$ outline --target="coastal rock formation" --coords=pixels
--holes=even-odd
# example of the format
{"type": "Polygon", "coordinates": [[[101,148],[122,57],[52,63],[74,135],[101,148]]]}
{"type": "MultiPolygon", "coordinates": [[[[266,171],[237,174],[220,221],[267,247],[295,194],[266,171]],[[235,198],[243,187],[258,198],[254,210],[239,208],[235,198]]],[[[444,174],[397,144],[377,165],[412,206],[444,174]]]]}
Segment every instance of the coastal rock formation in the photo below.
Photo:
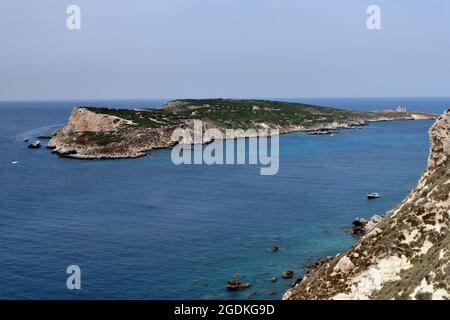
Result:
{"type": "Polygon", "coordinates": [[[427,168],[422,175],[417,186],[369,232],[357,243],[348,250],[317,268],[284,295],[283,299],[450,299],[450,158],[450,109],[440,117],[430,130],[431,149],[427,168]]]}
{"type": "Polygon", "coordinates": [[[351,233],[352,234],[356,236],[363,236],[368,233],[372,231],[382,219],[382,217],[378,215],[373,215],[375,216],[371,217],[369,221],[368,221],[363,218],[358,218],[354,220],[353,219],[351,233]]]}
{"type": "Polygon", "coordinates": [[[210,143],[214,137],[202,136],[202,141],[172,141],[171,136],[175,129],[188,130],[193,137],[196,120],[201,120],[204,132],[213,128],[222,131],[229,129],[239,129],[226,137],[230,139],[268,135],[274,130],[284,133],[300,131],[311,132],[331,132],[338,128],[349,128],[363,125],[375,121],[412,120],[418,117],[430,119],[435,116],[423,113],[382,111],[374,112],[329,108],[293,103],[256,100],[209,99],[199,100],[187,99],[183,100],[168,101],[161,109],[113,109],[86,107],[78,107],[74,109],[65,127],[57,130],[47,145],[53,152],[62,156],[80,159],[134,158],[146,155],[151,150],[161,148],[169,148],[178,143],[188,144],[195,143],[210,143]],[[249,128],[258,132],[249,132],[249,128]]]}
{"type": "MultiPolygon", "coordinates": [[[[95,112],[86,108],[75,108],[70,117],[68,122],[64,128],[56,130],[47,147],[62,156],[80,159],[93,159],[136,158],[146,155],[148,151],[155,149],[171,147],[177,143],[171,140],[171,136],[174,130],[178,128],[187,128],[193,137],[194,131],[193,120],[186,120],[175,125],[170,125],[162,126],[157,128],[149,127],[144,128],[137,123],[130,120],[123,119],[116,116],[95,112]]],[[[203,127],[205,130],[212,126],[209,122],[204,122],[203,127]]],[[[203,137],[202,143],[206,143],[211,142],[211,138],[203,137]]],[[[194,143],[194,141],[178,141],[187,144],[194,143]]]]}
{"type": "Polygon", "coordinates": [[[35,143],[32,143],[28,145],[28,148],[32,149],[36,149],[41,148],[41,144],[40,141],[36,141],[35,143]]]}

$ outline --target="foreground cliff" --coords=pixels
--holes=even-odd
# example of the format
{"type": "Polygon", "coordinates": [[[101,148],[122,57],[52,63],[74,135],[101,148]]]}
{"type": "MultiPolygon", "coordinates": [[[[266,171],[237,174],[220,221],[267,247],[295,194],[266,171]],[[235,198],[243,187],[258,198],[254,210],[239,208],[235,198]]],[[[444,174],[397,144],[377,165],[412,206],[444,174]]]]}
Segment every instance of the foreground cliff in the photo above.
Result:
{"type": "MultiPolygon", "coordinates": [[[[58,130],[50,141],[48,146],[53,152],[63,156],[81,159],[130,158],[143,156],[152,149],[171,147],[176,143],[170,139],[174,129],[181,128],[194,131],[193,124],[195,120],[201,120],[203,124],[203,131],[213,127],[220,130],[231,129],[243,129],[242,133],[237,133],[234,137],[246,137],[250,135],[244,130],[252,129],[260,131],[267,130],[268,135],[273,128],[282,133],[298,131],[332,130],[338,128],[348,128],[376,121],[431,119],[433,115],[422,113],[384,110],[371,112],[330,108],[294,103],[254,100],[212,99],[202,100],[177,100],[168,102],[160,109],[139,109],[133,110],[84,107],[75,108],[68,122],[64,128],[58,130]]],[[[206,137],[203,142],[209,142],[206,137]]],[[[193,141],[184,141],[185,144],[193,141]]]]}
{"type": "Polygon", "coordinates": [[[450,180],[450,109],[440,117],[430,130],[431,147],[428,165],[418,184],[399,205],[389,212],[383,220],[357,243],[347,251],[330,260],[325,261],[319,268],[309,274],[299,283],[285,294],[284,299],[450,299],[450,293],[450,180]]]}

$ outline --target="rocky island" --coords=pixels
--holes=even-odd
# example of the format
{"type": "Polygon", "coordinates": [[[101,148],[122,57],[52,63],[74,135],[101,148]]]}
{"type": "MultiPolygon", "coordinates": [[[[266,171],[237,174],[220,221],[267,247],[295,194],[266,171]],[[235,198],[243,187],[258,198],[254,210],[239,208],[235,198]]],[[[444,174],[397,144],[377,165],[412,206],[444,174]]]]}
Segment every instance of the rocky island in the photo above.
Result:
{"type": "Polygon", "coordinates": [[[339,254],[334,258],[323,259],[292,288],[282,298],[290,300],[349,299],[450,299],[450,123],[450,109],[439,118],[430,130],[431,148],[427,167],[415,188],[408,194],[404,200],[382,218],[377,216],[370,229],[365,231],[362,239],[344,253],[339,254]]]}
{"type": "Polygon", "coordinates": [[[193,130],[194,120],[202,120],[204,130],[209,128],[226,129],[242,129],[242,133],[233,138],[247,137],[245,130],[251,129],[258,130],[265,129],[269,135],[271,130],[275,129],[282,133],[302,131],[322,134],[336,129],[364,125],[369,122],[399,120],[434,119],[434,115],[403,110],[381,110],[372,112],[333,108],[294,103],[258,100],[214,99],[186,99],[167,102],[159,109],[138,108],[133,110],[125,109],[113,109],[90,107],[78,107],[74,109],[65,127],[57,130],[47,146],[54,152],[65,157],[80,159],[134,158],[144,156],[151,150],[161,148],[170,148],[179,142],[171,140],[171,133],[178,128],[193,130]]]}

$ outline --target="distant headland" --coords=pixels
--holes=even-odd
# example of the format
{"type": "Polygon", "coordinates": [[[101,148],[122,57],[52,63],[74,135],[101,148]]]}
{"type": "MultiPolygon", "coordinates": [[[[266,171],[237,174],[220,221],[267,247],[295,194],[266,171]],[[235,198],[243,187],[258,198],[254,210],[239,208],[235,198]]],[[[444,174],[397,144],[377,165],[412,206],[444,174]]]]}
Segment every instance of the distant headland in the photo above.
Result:
{"type": "MultiPolygon", "coordinates": [[[[65,127],[56,130],[47,147],[62,156],[78,159],[100,159],[133,158],[144,156],[153,149],[174,147],[178,142],[171,139],[172,132],[178,128],[193,130],[194,120],[202,120],[204,129],[215,128],[220,130],[233,129],[243,129],[234,138],[250,137],[246,130],[252,129],[260,131],[264,128],[269,136],[272,130],[277,130],[281,133],[297,132],[324,133],[340,128],[348,128],[365,125],[370,122],[401,120],[436,119],[437,115],[420,112],[409,112],[403,108],[388,110],[364,111],[324,107],[306,104],[262,100],[238,99],[185,99],[166,102],[160,109],[137,108],[133,110],[125,109],[114,109],[85,106],[75,107],[65,127]]],[[[212,141],[201,141],[207,143],[212,141]]]]}

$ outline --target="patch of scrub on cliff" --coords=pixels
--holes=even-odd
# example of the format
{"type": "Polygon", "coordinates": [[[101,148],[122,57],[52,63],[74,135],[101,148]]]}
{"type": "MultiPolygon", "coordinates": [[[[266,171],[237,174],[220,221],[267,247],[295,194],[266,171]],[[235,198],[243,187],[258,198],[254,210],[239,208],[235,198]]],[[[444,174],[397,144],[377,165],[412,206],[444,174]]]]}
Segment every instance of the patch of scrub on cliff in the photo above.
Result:
{"type": "MultiPolygon", "coordinates": [[[[445,290],[436,288],[434,287],[434,283],[429,283],[425,277],[421,282],[419,286],[415,288],[413,293],[409,296],[413,299],[424,300],[440,300],[447,299],[450,297],[449,293],[445,290]]],[[[428,275],[433,278],[433,272],[432,272],[428,275]]]]}
{"type": "Polygon", "coordinates": [[[104,146],[114,142],[118,142],[122,139],[121,135],[115,132],[93,132],[89,131],[87,132],[83,132],[83,136],[87,137],[88,139],[89,140],[99,145],[100,145],[104,146]]]}
{"type": "Polygon", "coordinates": [[[382,259],[375,264],[370,266],[366,271],[351,279],[351,284],[350,292],[346,293],[340,293],[331,298],[335,300],[362,299],[369,299],[373,292],[381,289],[383,284],[387,282],[400,279],[399,273],[403,270],[410,268],[412,265],[405,256],[400,257],[394,256],[390,256],[390,257],[382,259]]]}
{"type": "Polygon", "coordinates": [[[450,256],[447,249],[450,248],[450,238],[448,234],[441,242],[429,249],[428,252],[416,260],[414,266],[406,271],[400,274],[400,279],[390,283],[374,294],[371,298],[378,299],[427,299],[425,298],[433,299],[446,298],[450,297],[450,284],[448,281],[448,275],[450,271],[450,256]],[[434,290],[430,291],[431,287],[434,290]]]}

